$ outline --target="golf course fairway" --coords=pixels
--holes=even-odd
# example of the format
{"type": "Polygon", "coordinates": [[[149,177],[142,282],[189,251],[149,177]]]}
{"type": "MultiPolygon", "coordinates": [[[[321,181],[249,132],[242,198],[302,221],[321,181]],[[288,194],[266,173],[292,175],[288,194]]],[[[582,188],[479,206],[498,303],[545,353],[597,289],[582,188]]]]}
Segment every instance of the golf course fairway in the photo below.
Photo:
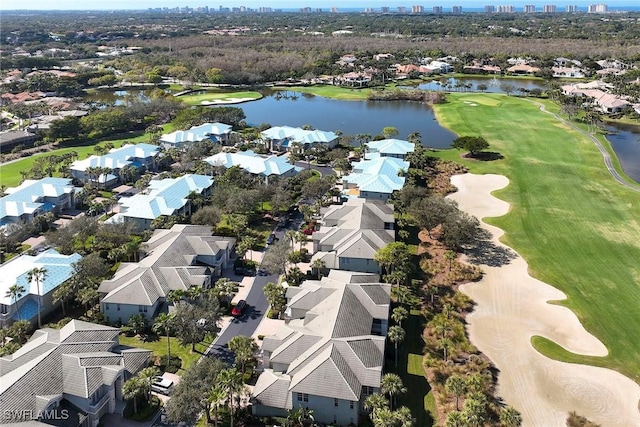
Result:
{"type": "MultiPolygon", "coordinates": [[[[491,162],[460,158],[463,152],[452,150],[437,151],[436,156],[465,164],[471,172],[501,174],[509,179],[509,186],[493,194],[511,205],[506,215],[484,221],[505,231],[501,241],[515,250],[528,262],[530,275],[564,292],[569,298],[556,303],[568,307],[576,314],[585,328],[599,339],[610,352],[604,357],[576,355],[541,337],[533,337],[532,343],[538,351],[556,360],[600,366],[615,369],[640,384],[640,261],[640,194],[616,182],[604,165],[601,153],[590,139],[548,114],[540,111],[537,104],[526,99],[496,94],[449,94],[446,103],[434,106],[439,123],[460,135],[480,135],[490,143],[489,150],[505,157],[491,162]]],[[[558,109],[552,103],[546,102],[547,109],[558,109]]],[[[428,137],[423,136],[424,144],[429,145],[428,137]]]]}

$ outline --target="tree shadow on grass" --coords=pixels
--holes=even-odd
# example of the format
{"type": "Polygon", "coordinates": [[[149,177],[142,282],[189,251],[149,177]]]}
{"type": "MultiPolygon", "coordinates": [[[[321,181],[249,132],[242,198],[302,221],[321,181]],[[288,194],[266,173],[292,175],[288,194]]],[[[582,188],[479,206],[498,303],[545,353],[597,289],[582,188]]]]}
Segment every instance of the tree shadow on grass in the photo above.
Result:
{"type": "Polygon", "coordinates": [[[469,154],[465,155],[466,158],[475,159],[475,160],[484,161],[493,161],[497,160],[504,159],[504,156],[499,153],[495,152],[486,152],[482,151],[484,152],[479,152],[474,154],[474,155],[469,154]]]}
{"type": "Polygon", "coordinates": [[[481,264],[493,267],[498,267],[509,264],[514,259],[517,257],[517,253],[509,248],[495,244],[490,238],[491,237],[489,233],[483,230],[482,236],[474,247],[465,249],[465,253],[472,264],[481,264]]]}

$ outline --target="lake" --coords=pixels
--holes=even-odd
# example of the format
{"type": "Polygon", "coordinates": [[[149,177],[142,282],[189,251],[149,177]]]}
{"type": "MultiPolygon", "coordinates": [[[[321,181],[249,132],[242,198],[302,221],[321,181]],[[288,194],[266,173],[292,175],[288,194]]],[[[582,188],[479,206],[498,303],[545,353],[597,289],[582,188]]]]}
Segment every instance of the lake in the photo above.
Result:
{"type": "Polygon", "coordinates": [[[636,126],[618,124],[615,128],[610,126],[606,128],[612,132],[606,136],[621,163],[622,168],[627,175],[635,181],[640,183],[640,124],[636,126]]]}
{"type": "Polygon", "coordinates": [[[312,95],[289,91],[284,93],[268,95],[259,100],[236,105],[244,110],[247,124],[256,125],[267,123],[273,126],[287,125],[295,127],[310,125],[314,128],[326,131],[340,131],[345,134],[354,135],[367,133],[373,136],[380,134],[383,128],[389,126],[397,128],[399,132],[398,138],[405,139],[413,132],[419,132],[424,145],[435,148],[449,148],[456,135],[439,125],[431,108],[418,102],[395,101],[339,101],[312,95]]]}
{"type": "Polygon", "coordinates": [[[479,92],[478,85],[484,85],[488,88],[483,92],[494,93],[504,93],[501,87],[503,85],[511,85],[514,89],[514,93],[519,93],[518,88],[523,88],[527,90],[538,89],[545,91],[546,87],[545,82],[541,80],[508,78],[482,78],[464,77],[462,78],[452,78],[440,80],[435,80],[408,87],[425,90],[439,91],[443,90],[445,84],[448,84],[448,91],[459,92],[479,92]]]}

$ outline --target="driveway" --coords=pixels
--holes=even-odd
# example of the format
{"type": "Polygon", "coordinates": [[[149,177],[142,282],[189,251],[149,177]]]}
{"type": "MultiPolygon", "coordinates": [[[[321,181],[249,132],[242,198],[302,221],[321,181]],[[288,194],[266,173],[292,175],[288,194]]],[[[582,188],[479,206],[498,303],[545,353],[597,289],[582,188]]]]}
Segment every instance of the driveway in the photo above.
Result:
{"type": "Polygon", "coordinates": [[[324,176],[329,175],[335,175],[335,172],[331,167],[327,166],[320,166],[312,164],[307,163],[309,162],[303,161],[296,161],[295,165],[304,169],[310,169],[308,168],[315,170],[319,172],[324,176]]]}

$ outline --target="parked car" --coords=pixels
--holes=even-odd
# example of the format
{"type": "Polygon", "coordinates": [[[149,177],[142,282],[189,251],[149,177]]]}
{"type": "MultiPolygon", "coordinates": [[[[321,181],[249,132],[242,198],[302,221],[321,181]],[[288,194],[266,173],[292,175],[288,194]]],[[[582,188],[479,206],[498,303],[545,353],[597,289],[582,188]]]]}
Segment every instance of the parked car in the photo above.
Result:
{"type": "Polygon", "coordinates": [[[163,376],[154,376],[154,381],[151,386],[151,390],[158,393],[165,395],[169,395],[173,388],[173,381],[162,377],[163,376]]]}
{"type": "Polygon", "coordinates": [[[231,312],[233,316],[240,316],[246,308],[247,304],[245,300],[240,300],[235,306],[232,310],[232,312],[231,312]]]}
{"type": "Polygon", "coordinates": [[[276,239],[276,237],[274,233],[270,234],[266,242],[268,246],[274,243],[276,239]]]}

